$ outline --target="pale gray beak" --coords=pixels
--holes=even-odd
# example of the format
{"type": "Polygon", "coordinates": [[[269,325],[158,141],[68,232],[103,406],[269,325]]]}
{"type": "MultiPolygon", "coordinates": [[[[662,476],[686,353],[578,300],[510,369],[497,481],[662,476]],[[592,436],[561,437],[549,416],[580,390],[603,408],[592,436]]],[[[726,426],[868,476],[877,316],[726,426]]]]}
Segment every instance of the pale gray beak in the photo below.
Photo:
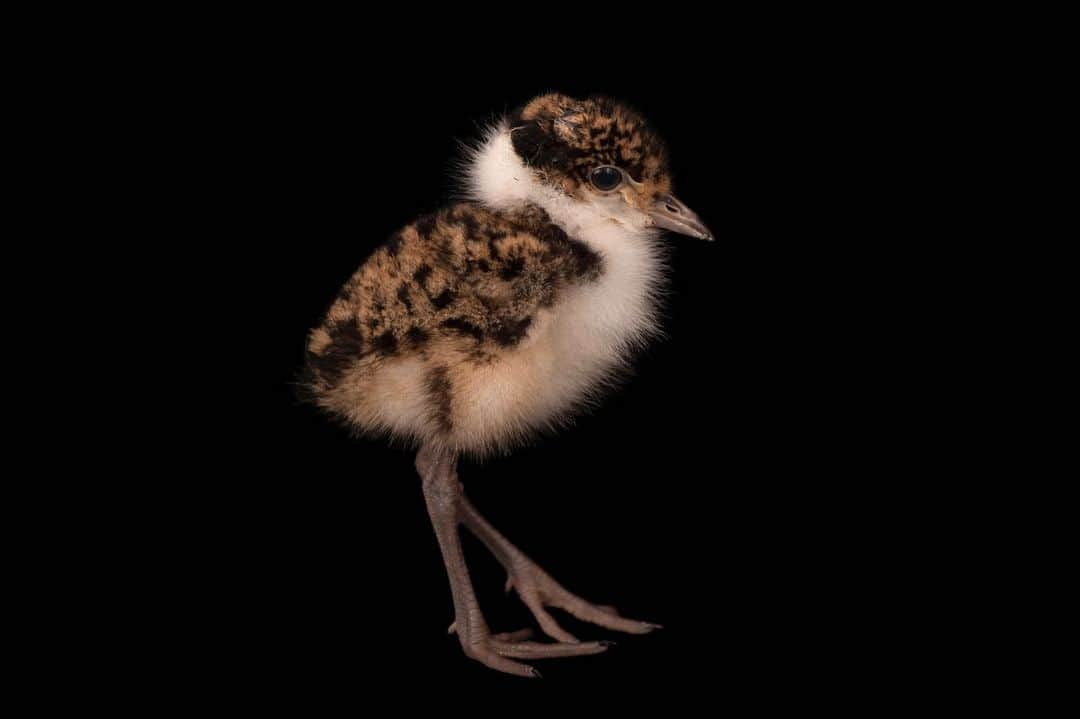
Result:
{"type": "Polygon", "coordinates": [[[695,213],[674,196],[670,195],[660,195],[649,212],[649,215],[654,225],[661,228],[700,239],[711,241],[715,239],[712,234],[695,213]]]}

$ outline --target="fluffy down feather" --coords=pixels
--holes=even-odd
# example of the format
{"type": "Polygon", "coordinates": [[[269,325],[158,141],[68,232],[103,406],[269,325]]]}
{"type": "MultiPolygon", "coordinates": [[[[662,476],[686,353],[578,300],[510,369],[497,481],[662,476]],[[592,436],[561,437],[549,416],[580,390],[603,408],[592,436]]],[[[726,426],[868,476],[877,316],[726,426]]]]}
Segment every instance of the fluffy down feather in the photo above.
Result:
{"type": "Polygon", "coordinates": [[[626,365],[632,350],[657,332],[656,306],[664,268],[655,232],[610,197],[584,201],[559,191],[516,154],[508,123],[493,127],[470,155],[464,179],[473,202],[456,205],[409,225],[376,251],[345,286],[322,324],[310,334],[305,383],[313,400],[361,433],[386,433],[410,443],[430,443],[479,457],[512,448],[538,431],[555,426],[598,397],[626,365]]]}

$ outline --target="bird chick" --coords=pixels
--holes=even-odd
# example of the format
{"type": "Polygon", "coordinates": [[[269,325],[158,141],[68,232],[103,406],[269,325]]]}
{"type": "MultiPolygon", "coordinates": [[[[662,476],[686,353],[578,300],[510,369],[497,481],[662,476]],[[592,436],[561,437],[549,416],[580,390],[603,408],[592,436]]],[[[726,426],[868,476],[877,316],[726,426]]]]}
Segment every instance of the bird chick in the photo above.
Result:
{"type": "Polygon", "coordinates": [[[664,276],[658,242],[659,228],[709,240],[713,236],[693,212],[673,196],[665,146],[639,113],[608,98],[575,99],[555,93],[538,97],[491,128],[468,157],[464,179],[471,199],[421,218],[397,232],[363,264],[342,289],[321,324],[310,333],[304,381],[310,399],[361,433],[397,437],[419,448],[415,463],[450,580],[456,631],[466,654],[499,671],[536,677],[535,669],[515,660],[599,653],[607,644],[580,641],[561,628],[544,607],[556,607],[586,621],[624,632],[647,633],[658,625],[623,618],[610,608],[593,605],[567,591],[487,523],[466,498],[456,474],[457,457],[505,452],[540,431],[558,426],[607,388],[637,348],[657,332],[657,298],[664,276]],[[461,550],[458,528],[462,524],[476,535],[506,568],[512,585],[554,644],[529,641],[522,633],[491,634],[479,610],[461,550]]]}

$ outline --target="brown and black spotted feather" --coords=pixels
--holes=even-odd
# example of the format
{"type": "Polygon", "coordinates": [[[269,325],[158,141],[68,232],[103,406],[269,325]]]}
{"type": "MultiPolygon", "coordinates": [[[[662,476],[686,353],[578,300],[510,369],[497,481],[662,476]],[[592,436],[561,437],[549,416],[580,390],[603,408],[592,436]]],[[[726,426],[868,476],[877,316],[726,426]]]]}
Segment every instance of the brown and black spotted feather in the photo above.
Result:
{"type": "Polygon", "coordinates": [[[349,376],[365,372],[383,360],[412,353],[433,361],[427,375],[434,421],[446,430],[450,421],[448,368],[439,359],[451,345],[454,357],[477,363],[494,362],[500,350],[515,346],[526,336],[538,309],[549,307],[564,286],[597,278],[601,269],[601,258],[582,243],[569,238],[541,209],[532,205],[513,213],[497,213],[475,203],[461,203],[421,218],[396,233],[365,262],[342,289],[323,321],[309,336],[305,381],[308,392],[318,403],[333,409],[332,394],[349,376]]]}
{"type": "Polygon", "coordinates": [[[671,179],[668,170],[667,150],[663,141],[641,115],[626,105],[604,97],[596,97],[580,100],[559,94],[549,94],[533,99],[513,117],[511,138],[516,152],[534,168],[559,185],[570,195],[580,195],[580,190],[587,185],[589,173],[598,166],[609,165],[623,168],[641,187],[642,194],[651,197],[671,191],[671,179]]]}

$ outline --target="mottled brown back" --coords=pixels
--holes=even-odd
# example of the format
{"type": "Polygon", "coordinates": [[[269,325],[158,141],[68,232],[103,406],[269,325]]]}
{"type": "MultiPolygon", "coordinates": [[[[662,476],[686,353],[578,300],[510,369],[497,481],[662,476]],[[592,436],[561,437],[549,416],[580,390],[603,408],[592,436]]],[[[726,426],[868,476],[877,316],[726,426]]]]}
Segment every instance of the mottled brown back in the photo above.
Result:
{"type": "Polygon", "coordinates": [[[531,206],[514,213],[495,213],[475,203],[461,203],[422,218],[400,230],[376,251],[345,284],[321,324],[310,333],[303,383],[308,395],[319,403],[351,373],[362,372],[374,363],[408,353],[423,355],[433,343],[451,341],[474,363],[493,362],[499,350],[514,346],[525,337],[537,311],[552,304],[559,291],[569,283],[590,281],[600,275],[601,259],[585,245],[569,238],[539,207],[531,206]]]}

